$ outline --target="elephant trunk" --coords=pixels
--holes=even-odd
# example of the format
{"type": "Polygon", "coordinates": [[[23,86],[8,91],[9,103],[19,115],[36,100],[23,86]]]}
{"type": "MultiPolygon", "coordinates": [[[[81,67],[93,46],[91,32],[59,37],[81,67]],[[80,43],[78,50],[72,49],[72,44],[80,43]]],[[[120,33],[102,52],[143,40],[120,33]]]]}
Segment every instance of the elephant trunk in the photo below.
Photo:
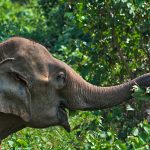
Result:
{"type": "Polygon", "coordinates": [[[70,86],[67,93],[69,92],[68,108],[72,109],[85,110],[89,110],[102,109],[112,107],[116,105],[120,104],[130,99],[131,97],[131,96],[133,85],[137,84],[140,86],[145,86],[143,87],[150,86],[150,73],[149,73],[123,84],[117,85],[118,86],[102,87],[96,86],[89,83],[84,80],[79,76],[76,77],[70,84],[70,86]]]}

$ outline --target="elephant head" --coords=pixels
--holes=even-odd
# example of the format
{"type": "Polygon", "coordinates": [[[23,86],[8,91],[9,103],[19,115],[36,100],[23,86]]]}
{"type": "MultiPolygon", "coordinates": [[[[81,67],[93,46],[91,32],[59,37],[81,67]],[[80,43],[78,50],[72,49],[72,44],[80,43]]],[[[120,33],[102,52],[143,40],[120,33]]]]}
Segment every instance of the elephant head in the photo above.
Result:
{"type": "Polygon", "coordinates": [[[46,48],[41,45],[37,43],[23,38],[18,37],[14,37],[0,44],[0,116],[1,120],[0,127],[0,138],[2,139],[12,133],[25,127],[42,128],[55,125],[59,125],[64,127],[68,132],[70,128],[67,115],[65,108],[72,110],[89,110],[102,109],[115,106],[131,98],[131,89],[134,84],[138,84],[141,86],[150,86],[150,73],[144,75],[128,82],[120,85],[108,87],[99,87],[91,84],[87,82],[70,67],[63,62],[55,58],[48,52],[46,48]]]}

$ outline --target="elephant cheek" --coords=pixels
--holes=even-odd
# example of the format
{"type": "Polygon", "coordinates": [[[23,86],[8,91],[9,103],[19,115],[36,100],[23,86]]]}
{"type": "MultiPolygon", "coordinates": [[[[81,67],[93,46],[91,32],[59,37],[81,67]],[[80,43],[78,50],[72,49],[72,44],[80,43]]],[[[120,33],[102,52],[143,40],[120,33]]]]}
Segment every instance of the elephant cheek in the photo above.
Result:
{"type": "Polygon", "coordinates": [[[67,113],[63,110],[59,109],[58,113],[57,116],[58,114],[59,123],[63,128],[64,126],[64,129],[68,132],[70,132],[71,129],[68,121],[67,113]]]}

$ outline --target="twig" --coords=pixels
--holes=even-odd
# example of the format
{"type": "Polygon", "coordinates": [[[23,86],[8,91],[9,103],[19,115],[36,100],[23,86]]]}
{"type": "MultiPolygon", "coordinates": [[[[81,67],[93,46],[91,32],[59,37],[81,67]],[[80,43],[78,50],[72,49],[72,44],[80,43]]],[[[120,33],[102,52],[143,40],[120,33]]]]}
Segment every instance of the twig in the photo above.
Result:
{"type": "Polygon", "coordinates": [[[7,58],[3,60],[0,62],[0,65],[6,62],[6,61],[10,61],[11,60],[12,61],[16,59],[14,58],[7,58]]]}
{"type": "Polygon", "coordinates": [[[127,72],[130,76],[131,78],[131,72],[128,66],[126,59],[125,60],[123,52],[119,45],[117,36],[116,35],[115,27],[114,22],[114,15],[112,11],[110,11],[110,14],[112,22],[112,43],[113,49],[116,49],[117,50],[121,60],[124,65],[127,72]]]}

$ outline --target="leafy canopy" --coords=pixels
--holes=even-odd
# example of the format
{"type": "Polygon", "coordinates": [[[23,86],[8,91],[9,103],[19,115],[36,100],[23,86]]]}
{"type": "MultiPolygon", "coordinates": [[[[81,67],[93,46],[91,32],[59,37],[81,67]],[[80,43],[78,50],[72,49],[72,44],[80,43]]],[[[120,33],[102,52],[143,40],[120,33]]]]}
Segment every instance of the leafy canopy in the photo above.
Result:
{"type": "MultiPolygon", "coordinates": [[[[54,56],[64,61],[70,65],[84,77],[85,79],[94,84],[101,85],[111,85],[121,83],[142,74],[150,71],[150,62],[149,39],[150,34],[148,17],[149,13],[149,8],[148,1],[140,0],[135,1],[127,0],[114,0],[110,1],[92,0],[78,0],[76,1],[66,0],[0,0],[0,42],[12,36],[22,36],[39,42],[47,47],[54,56]]],[[[3,149],[52,149],[59,150],[63,149],[68,150],[82,149],[86,150],[93,149],[118,149],[122,150],[139,149],[150,150],[150,126],[145,118],[143,121],[143,111],[145,111],[145,106],[148,106],[144,99],[150,100],[149,92],[149,88],[145,89],[136,86],[134,89],[135,93],[133,95],[138,101],[133,100],[129,104],[101,111],[85,112],[77,112],[71,114],[70,120],[73,130],[70,134],[66,133],[63,129],[54,127],[47,129],[40,130],[30,129],[25,129],[13,135],[9,136],[3,143],[3,149]]]]}

